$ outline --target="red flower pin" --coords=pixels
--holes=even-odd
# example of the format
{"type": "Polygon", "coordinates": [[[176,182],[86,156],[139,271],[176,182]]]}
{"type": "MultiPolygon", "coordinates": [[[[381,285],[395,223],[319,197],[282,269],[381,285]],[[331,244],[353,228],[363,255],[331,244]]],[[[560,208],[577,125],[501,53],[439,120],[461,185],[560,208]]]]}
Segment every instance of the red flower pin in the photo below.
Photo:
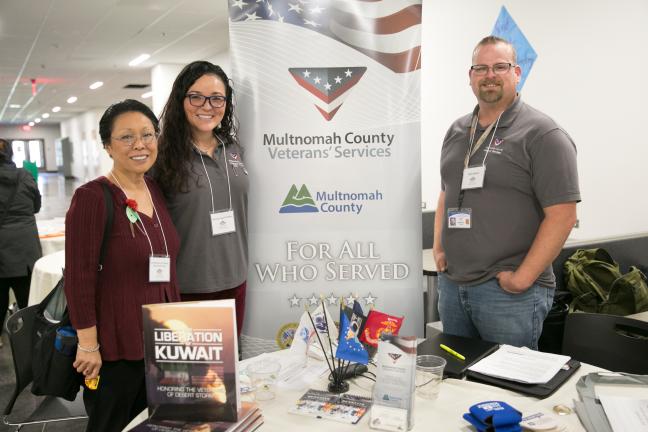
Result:
{"type": "Polygon", "coordinates": [[[136,200],[128,198],[128,199],[125,200],[125,205],[130,208],[134,211],[137,211],[138,205],[136,201],[136,200]]]}

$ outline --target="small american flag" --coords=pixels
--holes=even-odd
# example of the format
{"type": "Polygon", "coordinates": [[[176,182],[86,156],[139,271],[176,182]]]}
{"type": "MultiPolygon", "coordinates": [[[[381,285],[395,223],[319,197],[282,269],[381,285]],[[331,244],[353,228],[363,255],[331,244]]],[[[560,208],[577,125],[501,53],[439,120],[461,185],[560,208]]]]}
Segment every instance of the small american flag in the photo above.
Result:
{"type": "Polygon", "coordinates": [[[230,19],[234,22],[266,20],[295,25],[314,31],[345,44],[375,60],[397,73],[411,72],[420,69],[420,36],[422,5],[420,0],[229,0],[230,19]]]}

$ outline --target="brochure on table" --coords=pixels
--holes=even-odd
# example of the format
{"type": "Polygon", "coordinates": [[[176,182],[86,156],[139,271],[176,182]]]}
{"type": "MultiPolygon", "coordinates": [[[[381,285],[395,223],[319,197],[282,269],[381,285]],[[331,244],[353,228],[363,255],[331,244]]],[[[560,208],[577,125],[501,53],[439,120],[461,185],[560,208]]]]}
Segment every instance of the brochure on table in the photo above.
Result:
{"type": "Polygon", "coordinates": [[[315,418],[332,420],[345,423],[356,424],[361,419],[371,406],[372,403],[371,398],[348,394],[336,394],[321,390],[309,389],[289,410],[290,413],[309,416],[315,418]]]}
{"type": "Polygon", "coordinates": [[[241,408],[238,371],[238,349],[234,300],[219,300],[160,304],[143,306],[143,317],[147,394],[150,417],[159,420],[177,420],[189,422],[237,421],[238,412],[241,408]]]}

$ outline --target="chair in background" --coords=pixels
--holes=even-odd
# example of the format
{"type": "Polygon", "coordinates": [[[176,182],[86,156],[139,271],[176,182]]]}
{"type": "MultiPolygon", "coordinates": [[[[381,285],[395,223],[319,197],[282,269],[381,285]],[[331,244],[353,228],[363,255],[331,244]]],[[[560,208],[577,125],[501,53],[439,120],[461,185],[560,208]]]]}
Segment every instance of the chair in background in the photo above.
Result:
{"type": "Polygon", "coordinates": [[[6,324],[6,328],[12,352],[16,384],[13,394],[3,412],[3,424],[14,427],[17,432],[25,425],[42,425],[44,431],[48,423],[79,420],[87,419],[82,399],[82,390],[78,394],[76,400],[71,402],[60,398],[48,396],[44,397],[35,397],[26,389],[32,381],[32,335],[38,304],[18,311],[9,317],[6,324]],[[20,395],[41,399],[34,411],[23,419],[14,418],[13,410],[20,395]]]}
{"type": "Polygon", "coordinates": [[[641,321],[620,316],[579,312],[569,314],[566,319],[562,353],[580,361],[613,371],[637,374],[648,374],[648,322],[641,321]]]}

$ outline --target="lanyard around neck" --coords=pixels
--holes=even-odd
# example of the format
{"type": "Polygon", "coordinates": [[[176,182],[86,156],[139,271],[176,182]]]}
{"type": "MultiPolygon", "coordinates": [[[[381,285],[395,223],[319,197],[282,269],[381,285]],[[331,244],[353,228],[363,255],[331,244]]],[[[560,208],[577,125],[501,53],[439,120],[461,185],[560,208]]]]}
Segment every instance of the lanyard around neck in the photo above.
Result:
{"type": "MultiPolygon", "coordinates": [[[[229,199],[228,210],[232,210],[231,186],[227,163],[227,153],[226,148],[224,142],[219,138],[221,137],[215,136],[221,144],[223,148],[223,155],[226,173],[227,182],[228,186],[228,195],[229,199]]],[[[207,179],[210,191],[211,203],[212,209],[212,213],[215,213],[214,197],[212,185],[208,172],[205,165],[203,155],[201,150],[194,144],[194,146],[198,152],[200,156],[202,165],[207,179]]]]}
{"type": "Polygon", "coordinates": [[[484,165],[490,149],[503,112],[498,117],[495,123],[491,123],[481,135],[476,143],[474,140],[479,118],[479,113],[478,113],[472,117],[469,147],[464,160],[464,168],[468,167],[470,159],[478,150],[492,131],[492,135],[487,148],[486,153],[482,162],[482,165],[484,165]]]}
{"type": "MultiPolygon", "coordinates": [[[[149,189],[147,184],[145,180],[144,180],[147,193],[151,202],[152,207],[161,230],[165,247],[166,257],[169,257],[168,248],[166,239],[163,227],[161,222],[149,189]]],[[[142,231],[145,235],[149,243],[152,256],[154,253],[151,240],[141,219],[138,216],[138,221],[140,222],[142,231]]],[[[120,183],[115,174],[111,170],[110,174],[124,194],[128,197],[125,190],[120,183]]]]}

